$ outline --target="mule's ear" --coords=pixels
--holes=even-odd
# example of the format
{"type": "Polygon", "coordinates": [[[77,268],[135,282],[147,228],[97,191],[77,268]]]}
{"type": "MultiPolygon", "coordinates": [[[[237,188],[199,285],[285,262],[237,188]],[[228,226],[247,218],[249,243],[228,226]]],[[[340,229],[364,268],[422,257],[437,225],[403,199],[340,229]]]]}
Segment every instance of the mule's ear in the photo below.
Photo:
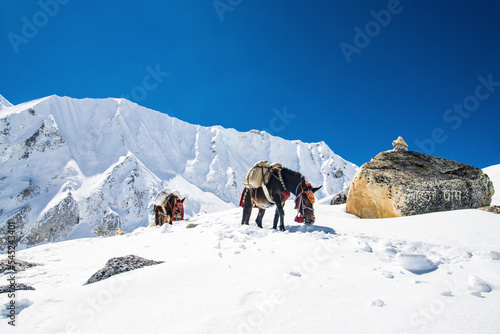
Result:
{"type": "Polygon", "coordinates": [[[181,202],[185,202],[183,201],[187,198],[185,197],[181,200],[179,201],[181,202]]]}
{"type": "Polygon", "coordinates": [[[311,191],[314,193],[321,188],[322,188],[322,185],[316,188],[312,188],[311,191]]]}

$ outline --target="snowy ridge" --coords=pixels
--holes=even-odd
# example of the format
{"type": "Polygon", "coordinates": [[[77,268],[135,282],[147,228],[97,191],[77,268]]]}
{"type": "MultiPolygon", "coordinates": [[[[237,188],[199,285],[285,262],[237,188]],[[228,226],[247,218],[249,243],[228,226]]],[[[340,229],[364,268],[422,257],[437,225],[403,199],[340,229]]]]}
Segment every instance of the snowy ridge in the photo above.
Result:
{"type": "Polygon", "coordinates": [[[203,211],[211,212],[230,208],[237,204],[243,187],[241,181],[250,167],[258,160],[278,161],[288,168],[300,171],[314,185],[324,185],[317,194],[318,198],[329,196],[343,189],[352,179],[358,167],[334,154],[324,142],[310,144],[297,141],[289,141],[255,130],[244,133],[218,126],[206,127],[190,124],[123,99],[76,99],[54,95],[14,106],[4,101],[0,114],[0,182],[0,234],[8,221],[15,222],[25,237],[21,242],[27,245],[93,235],[97,226],[111,233],[117,227],[129,230],[152,223],[151,200],[160,189],[167,188],[179,191],[182,196],[186,196],[186,215],[191,216],[203,211]],[[66,221],[57,218],[67,208],[78,215],[69,229],[66,221]]]}

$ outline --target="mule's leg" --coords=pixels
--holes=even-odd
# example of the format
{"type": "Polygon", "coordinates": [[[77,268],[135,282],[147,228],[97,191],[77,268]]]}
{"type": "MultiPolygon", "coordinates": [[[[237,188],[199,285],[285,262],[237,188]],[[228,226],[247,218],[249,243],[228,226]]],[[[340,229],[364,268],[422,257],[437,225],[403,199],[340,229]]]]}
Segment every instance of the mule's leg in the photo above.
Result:
{"type": "Polygon", "coordinates": [[[242,221],[242,225],[247,224],[245,225],[249,225],[249,222],[252,210],[252,206],[250,204],[249,206],[245,205],[245,206],[243,209],[242,221]]]}
{"type": "Polygon", "coordinates": [[[265,209],[260,209],[259,207],[259,212],[257,216],[256,221],[258,227],[260,228],[264,227],[262,225],[262,220],[265,213],[265,209]]]}
{"type": "Polygon", "coordinates": [[[252,204],[251,197],[249,192],[251,191],[247,190],[248,191],[243,204],[243,210],[242,221],[242,225],[245,225],[243,224],[249,225],[249,221],[251,216],[252,208],[253,207],[252,204]]]}
{"type": "MultiPolygon", "coordinates": [[[[276,207],[276,211],[279,216],[280,222],[280,229],[281,231],[285,231],[284,220],[284,211],[283,206],[281,200],[281,198],[279,194],[275,194],[273,197],[276,207]]],[[[275,218],[276,220],[276,215],[275,218]]]]}
{"type": "Polygon", "coordinates": [[[276,231],[278,222],[280,215],[279,217],[279,212],[277,208],[276,207],[273,223],[273,229],[275,229],[276,231]]]}

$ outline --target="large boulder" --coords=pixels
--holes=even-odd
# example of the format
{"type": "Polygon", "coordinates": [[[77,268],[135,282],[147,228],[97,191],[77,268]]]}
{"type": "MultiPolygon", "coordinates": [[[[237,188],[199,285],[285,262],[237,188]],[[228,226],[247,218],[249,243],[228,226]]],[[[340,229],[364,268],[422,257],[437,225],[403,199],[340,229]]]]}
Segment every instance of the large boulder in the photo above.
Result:
{"type": "Polygon", "coordinates": [[[477,208],[490,205],[494,190],[493,185],[488,176],[476,167],[446,159],[402,149],[382,152],[361,167],[354,177],[348,194],[346,207],[347,212],[362,218],[385,218],[405,216],[435,212],[463,209],[477,208]]]}

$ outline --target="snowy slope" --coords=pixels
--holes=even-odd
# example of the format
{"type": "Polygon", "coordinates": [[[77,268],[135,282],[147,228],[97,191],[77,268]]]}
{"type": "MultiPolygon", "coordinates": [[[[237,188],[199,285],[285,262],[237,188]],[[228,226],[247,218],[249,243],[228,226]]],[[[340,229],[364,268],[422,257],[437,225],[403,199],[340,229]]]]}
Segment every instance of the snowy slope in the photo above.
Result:
{"type": "MultiPolygon", "coordinates": [[[[142,227],[127,235],[104,238],[81,239],[38,246],[18,252],[19,259],[45,264],[17,274],[17,281],[35,287],[37,291],[17,291],[17,327],[13,329],[0,317],[0,333],[346,333],[498,333],[500,301],[500,216],[478,210],[463,210],[392,219],[362,220],[345,212],[345,206],[316,205],[317,223],[308,228],[293,222],[294,212],[292,203],[286,203],[286,233],[270,230],[272,215],[269,211],[264,218],[264,229],[256,228],[254,211],[251,226],[240,226],[241,210],[237,209],[203,215],[165,227],[142,227]],[[100,282],[83,286],[84,282],[110,258],[130,254],[166,262],[162,264],[121,274],[100,282]],[[198,223],[197,228],[185,229],[186,223],[198,223]]],[[[0,305],[9,303],[8,295],[0,293],[0,305]]],[[[6,284],[7,276],[0,276],[0,285],[6,284]]]]}
{"type": "Polygon", "coordinates": [[[491,166],[483,169],[484,172],[488,175],[490,179],[494,184],[494,185],[498,185],[499,188],[495,187],[495,193],[492,199],[492,205],[500,205],[500,164],[496,164],[498,165],[491,166]]]}
{"type": "Polygon", "coordinates": [[[258,131],[243,133],[217,126],[205,127],[187,123],[122,99],[74,99],[66,97],[50,96],[14,106],[4,102],[0,115],[0,234],[4,233],[8,221],[15,222],[18,230],[22,232],[22,244],[31,245],[93,235],[94,228],[101,227],[112,233],[117,226],[130,232],[139,226],[146,226],[152,222],[151,200],[162,188],[170,188],[187,197],[185,204],[187,216],[191,216],[203,211],[213,212],[230,208],[237,204],[243,187],[241,181],[250,167],[258,160],[277,161],[290,168],[301,172],[316,186],[322,184],[323,188],[316,194],[321,198],[338,192],[351,181],[357,167],[334,154],[324,142],[310,144],[297,141],[289,141],[258,131]]]}

